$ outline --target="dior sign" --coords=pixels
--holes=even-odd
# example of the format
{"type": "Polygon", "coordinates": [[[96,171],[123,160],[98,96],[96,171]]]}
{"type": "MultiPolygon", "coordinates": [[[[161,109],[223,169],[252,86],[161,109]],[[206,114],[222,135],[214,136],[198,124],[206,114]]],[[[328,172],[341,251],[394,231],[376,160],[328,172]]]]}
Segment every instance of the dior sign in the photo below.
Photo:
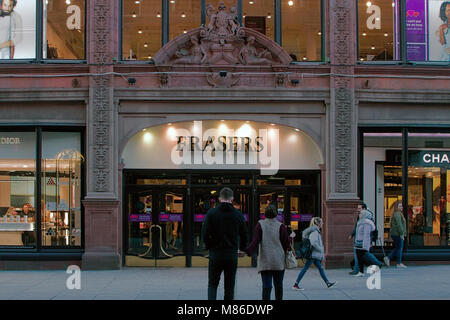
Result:
{"type": "Polygon", "coordinates": [[[260,129],[257,131],[247,124],[236,130],[227,128],[225,124],[220,125],[219,128],[208,129],[203,132],[202,121],[194,121],[194,125],[193,130],[170,128],[168,132],[175,144],[172,149],[171,154],[171,161],[176,165],[199,165],[208,166],[213,165],[238,166],[259,167],[262,175],[271,175],[276,174],[279,169],[279,129],[260,129]]]}
{"type": "Polygon", "coordinates": [[[16,137],[0,137],[0,145],[17,145],[21,144],[21,142],[20,138],[16,137]]]}

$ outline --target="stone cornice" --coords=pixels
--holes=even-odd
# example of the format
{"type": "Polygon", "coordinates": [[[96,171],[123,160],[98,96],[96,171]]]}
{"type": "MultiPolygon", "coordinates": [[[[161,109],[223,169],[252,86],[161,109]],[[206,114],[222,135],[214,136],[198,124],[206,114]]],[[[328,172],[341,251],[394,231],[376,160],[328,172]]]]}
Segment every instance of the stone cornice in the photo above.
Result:
{"type": "Polygon", "coordinates": [[[23,88],[19,89],[4,89],[0,90],[0,102],[21,102],[56,101],[81,101],[84,103],[88,103],[89,89],[73,89],[39,88],[23,88]]]}
{"type": "Polygon", "coordinates": [[[416,103],[424,103],[428,104],[433,103],[441,103],[445,104],[450,105],[450,90],[422,90],[424,91],[416,90],[384,90],[364,89],[356,90],[356,99],[359,103],[364,102],[377,102],[384,103],[388,102],[395,103],[409,103],[407,104],[416,103]]]}
{"type": "Polygon", "coordinates": [[[257,89],[253,88],[251,89],[239,88],[239,90],[217,88],[215,89],[201,90],[193,88],[145,89],[136,89],[115,89],[115,98],[119,100],[142,100],[171,101],[262,101],[320,101],[329,102],[330,93],[328,88],[318,89],[275,89],[269,90],[266,88],[257,89]]]}

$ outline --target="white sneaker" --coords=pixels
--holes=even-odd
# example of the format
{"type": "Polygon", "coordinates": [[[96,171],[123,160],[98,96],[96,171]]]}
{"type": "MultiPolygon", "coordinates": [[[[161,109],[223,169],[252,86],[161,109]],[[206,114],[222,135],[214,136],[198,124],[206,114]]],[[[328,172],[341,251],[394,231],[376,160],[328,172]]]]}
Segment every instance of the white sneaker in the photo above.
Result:
{"type": "Polygon", "coordinates": [[[383,259],[385,264],[385,265],[389,267],[390,266],[390,262],[389,258],[385,256],[383,259]]]}
{"type": "Polygon", "coordinates": [[[402,263],[398,264],[397,263],[397,268],[407,268],[407,266],[402,263]]]}
{"type": "Polygon", "coordinates": [[[357,277],[362,277],[365,275],[363,273],[359,272],[356,274],[352,276],[357,277]]]}

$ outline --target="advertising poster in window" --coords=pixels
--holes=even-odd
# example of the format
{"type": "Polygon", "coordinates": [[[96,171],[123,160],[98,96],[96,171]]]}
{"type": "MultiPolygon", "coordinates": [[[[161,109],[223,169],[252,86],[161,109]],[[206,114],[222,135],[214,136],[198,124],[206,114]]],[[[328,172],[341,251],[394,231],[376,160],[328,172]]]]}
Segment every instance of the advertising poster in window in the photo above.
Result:
{"type": "Polygon", "coordinates": [[[408,60],[415,61],[450,61],[450,30],[449,26],[450,12],[450,1],[436,0],[407,0],[406,17],[407,52],[408,56],[408,60]]]}
{"type": "Polygon", "coordinates": [[[0,59],[31,59],[35,58],[36,32],[36,1],[24,0],[1,0],[0,22],[0,59]]]}

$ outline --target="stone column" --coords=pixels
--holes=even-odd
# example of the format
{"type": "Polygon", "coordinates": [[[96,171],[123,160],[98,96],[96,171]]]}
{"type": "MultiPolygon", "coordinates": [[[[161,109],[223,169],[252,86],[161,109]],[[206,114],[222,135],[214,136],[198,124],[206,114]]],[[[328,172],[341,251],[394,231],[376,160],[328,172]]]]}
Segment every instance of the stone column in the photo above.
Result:
{"type": "Polygon", "coordinates": [[[118,194],[118,170],[117,141],[116,132],[117,120],[113,97],[113,76],[110,74],[113,70],[114,57],[117,57],[116,50],[116,39],[118,20],[118,1],[102,0],[91,0],[87,2],[88,25],[87,58],[90,65],[90,73],[95,75],[90,77],[90,88],[88,109],[87,134],[87,158],[88,168],[87,173],[88,193],[83,203],[85,210],[85,253],[82,258],[82,269],[118,269],[121,265],[120,244],[121,240],[120,205],[118,194]]]}
{"type": "Polygon", "coordinates": [[[328,129],[329,133],[327,175],[327,215],[325,220],[326,234],[326,266],[341,266],[352,257],[352,242],[347,238],[353,224],[357,205],[359,201],[357,197],[357,121],[356,116],[354,80],[352,76],[356,62],[356,2],[352,0],[329,0],[330,26],[330,56],[332,76],[330,78],[330,106],[328,112],[328,129]]]}

